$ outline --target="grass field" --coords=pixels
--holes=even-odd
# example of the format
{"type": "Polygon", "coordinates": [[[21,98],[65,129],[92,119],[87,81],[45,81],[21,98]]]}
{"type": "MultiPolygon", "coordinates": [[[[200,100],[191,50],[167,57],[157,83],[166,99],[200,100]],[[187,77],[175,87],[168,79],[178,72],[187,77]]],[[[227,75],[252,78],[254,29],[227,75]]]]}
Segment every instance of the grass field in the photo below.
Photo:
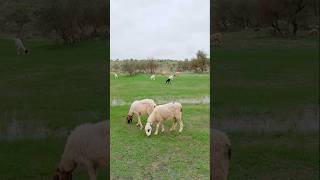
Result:
{"type": "MultiPolygon", "coordinates": [[[[205,179],[209,179],[209,104],[197,101],[199,99],[209,96],[209,74],[182,74],[172,81],[172,85],[167,86],[163,84],[167,78],[159,75],[155,81],[149,80],[149,76],[145,75],[140,75],[132,77],[126,76],[120,76],[118,80],[111,77],[111,95],[110,100],[112,101],[121,99],[122,102],[130,102],[123,104],[114,104],[111,108],[111,120],[110,124],[111,142],[111,179],[205,179]],[[124,116],[127,116],[131,101],[144,98],[152,98],[157,102],[169,102],[172,100],[181,101],[188,99],[187,103],[182,103],[183,109],[183,113],[184,131],[181,133],[168,131],[172,122],[165,122],[166,131],[156,136],[147,137],[144,131],[135,126],[135,123],[128,125],[124,116]]],[[[146,122],[146,116],[142,120],[144,125],[146,122]]]]}
{"type": "MultiPolygon", "coordinates": [[[[26,56],[17,56],[13,42],[4,39],[0,39],[0,47],[1,51],[0,58],[0,145],[0,179],[8,179],[13,180],[28,179],[36,180],[51,179],[62,154],[66,137],[69,131],[78,125],[87,122],[94,122],[101,121],[106,119],[106,112],[107,98],[106,90],[108,81],[106,77],[107,45],[105,40],[100,40],[84,42],[73,46],[66,46],[58,45],[48,41],[42,40],[30,40],[26,41],[26,45],[30,50],[30,54],[26,56]]],[[[75,179],[87,179],[87,175],[86,171],[77,171],[75,175],[75,179]]],[[[105,179],[107,176],[107,171],[101,171],[98,179],[105,179]]]]}
{"type": "Polygon", "coordinates": [[[213,66],[213,81],[214,85],[213,92],[214,104],[212,113],[214,114],[213,122],[214,126],[227,132],[232,142],[232,154],[230,176],[230,180],[242,179],[319,179],[319,110],[319,42],[315,39],[278,39],[251,32],[224,33],[224,43],[222,48],[215,48],[211,51],[213,66]]]}

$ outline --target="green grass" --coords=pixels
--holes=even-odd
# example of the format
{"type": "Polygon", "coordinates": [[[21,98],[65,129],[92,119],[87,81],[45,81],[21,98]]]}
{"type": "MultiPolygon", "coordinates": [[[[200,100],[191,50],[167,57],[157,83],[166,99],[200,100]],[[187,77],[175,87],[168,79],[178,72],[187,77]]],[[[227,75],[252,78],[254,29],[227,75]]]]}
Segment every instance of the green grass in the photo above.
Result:
{"type": "Polygon", "coordinates": [[[319,133],[267,133],[269,134],[263,133],[262,134],[256,133],[230,133],[229,135],[232,140],[232,155],[229,180],[238,179],[242,180],[251,179],[258,179],[267,180],[272,179],[279,180],[284,179],[307,180],[315,180],[319,179],[319,133]]]}
{"type": "Polygon", "coordinates": [[[308,108],[318,106],[319,94],[319,42],[311,39],[298,39],[294,40],[288,39],[276,39],[258,36],[253,33],[239,32],[224,35],[224,44],[222,48],[214,48],[212,53],[214,93],[214,113],[216,117],[215,121],[220,122],[237,116],[243,120],[248,119],[257,119],[262,118],[270,120],[285,121],[283,120],[300,118],[308,108]]]}
{"type": "MultiPolygon", "coordinates": [[[[165,123],[165,132],[155,136],[147,137],[144,131],[135,126],[136,119],[133,124],[128,125],[124,116],[128,113],[129,105],[111,107],[111,120],[110,124],[111,142],[111,179],[148,179],[152,178],[157,179],[209,179],[209,104],[182,104],[183,108],[183,115],[184,129],[182,133],[174,132],[169,132],[172,122],[169,121],[165,123]]],[[[174,80],[170,86],[163,85],[167,77],[158,76],[156,81],[148,80],[149,76],[142,75],[131,77],[122,76],[115,80],[111,79],[111,99],[122,99],[123,101],[130,102],[137,99],[148,98],[153,98],[156,102],[170,97],[178,99],[191,98],[197,98],[205,96],[209,96],[209,74],[183,74],[174,80]]],[[[146,124],[146,117],[143,117],[142,123],[146,124]]]]}
{"type": "MultiPolygon", "coordinates": [[[[49,41],[41,40],[27,40],[25,45],[30,51],[30,55],[17,56],[13,42],[5,39],[0,39],[0,47],[1,51],[0,64],[0,133],[0,156],[1,166],[0,179],[8,179],[12,180],[27,179],[51,179],[62,154],[67,133],[75,127],[83,123],[101,121],[106,119],[106,112],[107,98],[106,90],[108,82],[106,65],[108,54],[106,40],[89,41],[70,46],[58,45],[49,41]],[[46,134],[41,134],[41,129],[48,131],[46,134]]],[[[79,170],[75,175],[75,179],[87,179],[87,172],[79,170]]],[[[106,172],[102,171],[99,179],[106,179],[106,172]]]]}
{"type": "Polygon", "coordinates": [[[232,154],[229,180],[264,179],[295,179],[299,180],[310,179],[319,179],[319,133],[317,128],[319,100],[319,42],[315,39],[278,39],[250,32],[224,33],[224,45],[220,48],[213,48],[211,60],[213,64],[213,80],[214,86],[212,95],[214,99],[213,113],[214,117],[212,121],[216,128],[226,131],[232,141],[232,154]],[[303,129],[302,126],[315,126],[314,129],[303,129]]]}

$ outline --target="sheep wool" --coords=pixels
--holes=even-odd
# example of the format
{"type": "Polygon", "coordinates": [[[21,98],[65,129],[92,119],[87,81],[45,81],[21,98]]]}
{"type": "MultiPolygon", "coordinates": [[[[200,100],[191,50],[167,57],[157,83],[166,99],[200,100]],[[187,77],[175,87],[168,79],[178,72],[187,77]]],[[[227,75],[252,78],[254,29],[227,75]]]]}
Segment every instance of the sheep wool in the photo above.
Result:
{"type": "Polygon", "coordinates": [[[158,133],[159,126],[163,127],[162,128],[162,132],[164,132],[164,126],[163,124],[165,120],[173,120],[173,124],[170,130],[170,131],[175,130],[177,124],[178,122],[180,127],[179,132],[182,132],[183,128],[182,115],[182,106],[180,103],[176,102],[173,103],[169,103],[157,106],[155,108],[152,112],[148,118],[145,128],[145,132],[147,136],[150,136],[152,131],[152,124],[156,124],[156,130],[154,134],[157,135],[158,133]]]}
{"type": "Polygon", "coordinates": [[[95,124],[89,124],[91,123],[81,125],[74,129],[70,134],[67,140],[62,157],[56,172],[54,179],[60,180],[72,178],[72,171],[77,167],[83,167],[87,169],[90,179],[91,180],[96,180],[96,172],[98,167],[106,167],[108,160],[108,125],[107,121],[103,121],[95,124]]]}

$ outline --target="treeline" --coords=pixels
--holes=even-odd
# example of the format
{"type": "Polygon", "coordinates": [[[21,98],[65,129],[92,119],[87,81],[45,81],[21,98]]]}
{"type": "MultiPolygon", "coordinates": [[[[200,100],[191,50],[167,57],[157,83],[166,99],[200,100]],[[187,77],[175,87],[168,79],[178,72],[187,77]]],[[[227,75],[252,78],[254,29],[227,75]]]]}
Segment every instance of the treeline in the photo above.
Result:
{"type": "Polygon", "coordinates": [[[44,0],[2,0],[0,3],[0,31],[3,33],[13,33],[23,37],[28,36],[40,36],[51,37],[63,40],[66,43],[74,43],[83,40],[97,37],[98,36],[109,36],[109,5],[108,1],[102,0],[44,0]]]}
{"type": "Polygon", "coordinates": [[[131,76],[138,74],[164,74],[162,75],[171,74],[177,72],[190,72],[199,73],[208,72],[210,68],[210,61],[206,54],[202,51],[198,51],[195,58],[182,60],[168,60],[170,59],[163,60],[157,59],[159,60],[153,59],[139,60],[135,59],[119,60],[111,60],[111,72],[127,74],[131,76]]]}
{"type": "Polygon", "coordinates": [[[310,30],[315,29],[319,30],[319,0],[235,0],[215,0],[211,2],[211,10],[213,10],[211,14],[211,27],[215,32],[236,31],[248,28],[252,28],[253,30],[258,31],[262,28],[269,28],[272,35],[277,36],[296,36],[299,30],[310,30]]]}

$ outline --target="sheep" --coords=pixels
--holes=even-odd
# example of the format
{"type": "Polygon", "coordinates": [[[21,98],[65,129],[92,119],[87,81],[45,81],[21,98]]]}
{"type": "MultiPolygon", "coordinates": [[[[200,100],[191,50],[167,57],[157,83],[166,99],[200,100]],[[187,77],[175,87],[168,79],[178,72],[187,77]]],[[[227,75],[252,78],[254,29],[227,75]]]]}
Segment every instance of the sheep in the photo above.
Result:
{"type": "Polygon", "coordinates": [[[215,46],[216,46],[220,47],[222,43],[222,34],[220,33],[214,33],[211,37],[212,41],[214,45],[215,46]]]}
{"type": "Polygon", "coordinates": [[[152,131],[152,125],[156,123],[156,130],[154,134],[154,135],[158,135],[158,131],[160,124],[162,129],[161,132],[165,132],[164,126],[163,124],[165,120],[173,120],[173,124],[171,128],[170,127],[170,131],[175,130],[178,121],[180,127],[178,132],[182,132],[183,128],[182,115],[182,106],[181,104],[177,102],[172,102],[174,103],[169,103],[157,106],[154,109],[148,118],[145,127],[145,132],[147,136],[150,136],[152,131]]]}
{"type": "Polygon", "coordinates": [[[118,79],[118,75],[115,73],[113,73],[114,79],[118,79]]]}
{"type": "Polygon", "coordinates": [[[26,54],[28,54],[29,50],[28,52],[28,49],[26,49],[21,39],[17,37],[13,39],[16,47],[17,53],[17,55],[20,55],[21,53],[21,51],[25,53],[26,54]]]}
{"type": "Polygon", "coordinates": [[[226,134],[218,130],[214,129],[212,134],[213,138],[211,138],[212,142],[211,143],[212,149],[211,147],[212,153],[211,151],[212,157],[212,161],[211,168],[213,171],[213,173],[211,173],[211,179],[213,179],[226,180],[228,176],[229,170],[229,165],[231,157],[231,143],[229,139],[226,134]]]}
{"type": "Polygon", "coordinates": [[[171,75],[167,78],[170,79],[172,80],[175,76],[175,74],[171,75]]]}
{"type": "Polygon", "coordinates": [[[109,155],[108,138],[109,130],[107,121],[105,121],[94,124],[89,123],[81,125],[75,128],[68,137],[65,146],[60,162],[57,168],[53,177],[54,180],[72,180],[72,172],[78,167],[84,167],[87,169],[90,180],[96,180],[97,168],[104,167],[108,167],[109,155]]]}
{"type": "Polygon", "coordinates": [[[154,100],[150,99],[145,99],[141,100],[137,100],[132,103],[127,116],[127,120],[128,124],[132,122],[132,119],[134,115],[136,115],[138,119],[137,126],[140,126],[141,131],[143,127],[143,126],[141,122],[140,116],[143,115],[147,115],[149,116],[156,106],[154,100]]]}
{"type": "Polygon", "coordinates": [[[152,80],[155,80],[155,74],[154,74],[150,76],[151,81],[152,80]]]}

